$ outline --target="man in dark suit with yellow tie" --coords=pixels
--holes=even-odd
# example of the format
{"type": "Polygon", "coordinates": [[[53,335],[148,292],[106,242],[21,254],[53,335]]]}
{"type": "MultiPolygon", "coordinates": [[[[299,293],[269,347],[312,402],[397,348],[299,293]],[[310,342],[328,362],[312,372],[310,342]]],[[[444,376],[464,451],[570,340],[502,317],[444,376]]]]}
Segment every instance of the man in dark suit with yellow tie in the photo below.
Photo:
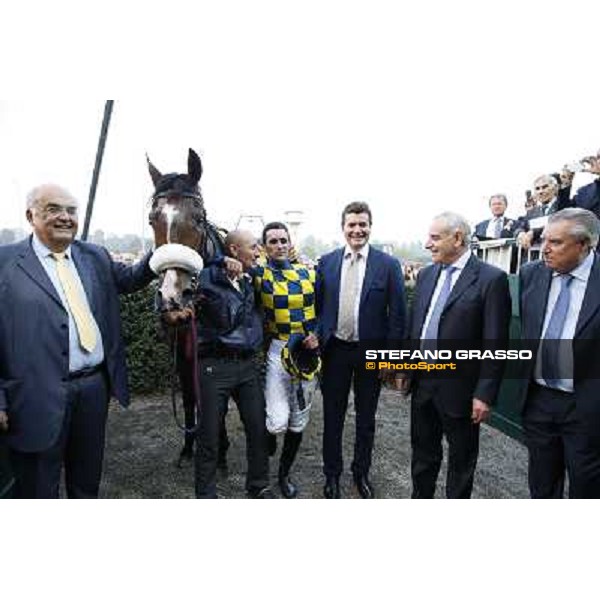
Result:
{"type": "Polygon", "coordinates": [[[98,496],[102,465],[109,396],[113,396],[126,406],[128,394],[118,294],[132,292],[148,284],[154,276],[148,265],[149,254],[138,264],[129,266],[113,261],[105,248],[74,240],[78,227],[78,202],[68,191],[58,185],[47,184],[36,187],[29,195],[26,214],[34,234],[21,242],[0,248],[0,295],[2,302],[0,313],[0,429],[7,433],[11,464],[15,478],[15,496],[21,498],[58,498],[61,470],[64,464],[67,495],[72,498],[93,498],[98,496]]]}
{"type": "Polygon", "coordinates": [[[568,208],[551,215],[542,235],[542,260],[523,265],[520,272],[520,302],[522,339],[534,349],[534,360],[528,364],[526,393],[523,398],[522,411],[525,439],[529,452],[529,486],[532,498],[561,498],[564,492],[566,471],[569,477],[569,498],[600,498],[600,321],[600,265],[595,250],[599,237],[599,222],[592,212],[579,208],[568,208]]]}

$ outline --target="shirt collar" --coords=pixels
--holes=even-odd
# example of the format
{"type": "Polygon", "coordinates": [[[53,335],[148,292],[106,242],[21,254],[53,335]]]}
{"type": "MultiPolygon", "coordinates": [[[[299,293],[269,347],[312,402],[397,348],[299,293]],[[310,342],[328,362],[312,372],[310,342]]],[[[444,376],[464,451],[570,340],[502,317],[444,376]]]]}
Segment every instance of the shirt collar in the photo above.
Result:
{"type": "MultiPolygon", "coordinates": [[[[593,264],[594,260],[594,252],[590,251],[586,258],[574,269],[569,273],[573,277],[585,283],[588,281],[593,264]]],[[[553,277],[557,277],[562,274],[555,271],[552,274],[553,277]]]]}
{"type": "MultiPolygon", "coordinates": [[[[359,250],[356,254],[361,256],[365,261],[368,257],[369,251],[369,245],[368,243],[359,250]]],[[[348,244],[344,249],[344,254],[343,256],[345,260],[353,255],[353,251],[348,244]]]]}
{"type": "Polygon", "coordinates": [[[457,259],[449,266],[453,266],[456,270],[462,270],[466,265],[470,257],[471,253],[467,250],[457,259]]]}
{"type": "MultiPolygon", "coordinates": [[[[54,254],[45,244],[44,245],[34,231],[32,238],[32,246],[34,251],[39,258],[46,258],[54,254]]],[[[65,255],[70,261],[71,257],[71,248],[70,244],[64,252],[65,255]]]]}
{"type": "Polygon", "coordinates": [[[281,260],[276,260],[269,258],[267,262],[268,266],[275,269],[280,270],[289,270],[292,268],[289,259],[281,260]]]}

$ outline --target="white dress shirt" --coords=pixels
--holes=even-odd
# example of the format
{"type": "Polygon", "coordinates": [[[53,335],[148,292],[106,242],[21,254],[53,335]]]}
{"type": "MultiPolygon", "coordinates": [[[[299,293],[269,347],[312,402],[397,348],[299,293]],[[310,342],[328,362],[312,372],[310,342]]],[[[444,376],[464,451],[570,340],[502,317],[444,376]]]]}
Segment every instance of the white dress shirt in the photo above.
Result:
{"type": "MultiPolygon", "coordinates": [[[[438,279],[433,295],[430,302],[428,310],[421,332],[421,339],[423,339],[433,312],[437,299],[441,292],[446,275],[444,271],[441,271],[442,275],[438,279]]],[[[450,266],[454,267],[455,269],[451,276],[451,292],[468,261],[471,255],[471,251],[467,250],[454,262],[450,266]]]]}
{"type": "MultiPolygon", "coordinates": [[[[573,363],[572,344],[580,312],[594,259],[594,252],[590,252],[580,265],[570,272],[573,277],[570,287],[570,299],[569,308],[562,331],[561,339],[571,341],[571,348],[568,365],[565,365],[565,371],[573,375],[573,363]]],[[[549,292],[541,338],[542,341],[547,328],[555,305],[559,295],[561,286],[559,273],[554,272],[549,292]]],[[[547,383],[541,376],[541,346],[538,352],[534,374],[535,382],[546,387],[547,383]]],[[[557,387],[566,392],[573,392],[574,388],[572,377],[559,380],[557,387]]]]}
{"type": "Polygon", "coordinates": [[[497,239],[496,234],[496,224],[499,220],[502,224],[501,229],[502,231],[504,216],[494,217],[490,219],[486,231],[486,238],[497,239]]]}

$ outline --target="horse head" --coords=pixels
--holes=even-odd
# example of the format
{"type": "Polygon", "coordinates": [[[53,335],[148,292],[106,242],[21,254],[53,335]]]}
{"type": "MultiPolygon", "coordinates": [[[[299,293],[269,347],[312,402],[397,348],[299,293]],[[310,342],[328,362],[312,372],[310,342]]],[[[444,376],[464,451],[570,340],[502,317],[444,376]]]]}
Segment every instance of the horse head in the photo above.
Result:
{"type": "Polygon", "coordinates": [[[201,249],[206,247],[209,226],[199,185],[202,172],[202,164],[199,157],[193,149],[189,149],[188,160],[188,172],[184,174],[170,173],[163,175],[147,157],[148,167],[155,189],[153,193],[149,221],[154,233],[155,248],[150,266],[160,277],[157,304],[161,312],[182,310],[191,306],[193,302],[196,275],[203,266],[201,249]]]}

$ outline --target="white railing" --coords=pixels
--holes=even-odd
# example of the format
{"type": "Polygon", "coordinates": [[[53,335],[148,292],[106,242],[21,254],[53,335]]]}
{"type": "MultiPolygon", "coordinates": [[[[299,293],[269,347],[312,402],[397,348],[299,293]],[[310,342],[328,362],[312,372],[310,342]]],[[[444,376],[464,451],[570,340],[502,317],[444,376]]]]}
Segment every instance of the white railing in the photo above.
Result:
{"type": "Polygon", "coordinates": [[[528,250],[525,250],[516,245],[516,240],[512,238],[499,239],[483,241],[475,241],[471,243],[472,252],[480,259],[501,269],[510,274],[517,274],[522,263],[540,259],[540,246],[534,246],[528,250]]]}

